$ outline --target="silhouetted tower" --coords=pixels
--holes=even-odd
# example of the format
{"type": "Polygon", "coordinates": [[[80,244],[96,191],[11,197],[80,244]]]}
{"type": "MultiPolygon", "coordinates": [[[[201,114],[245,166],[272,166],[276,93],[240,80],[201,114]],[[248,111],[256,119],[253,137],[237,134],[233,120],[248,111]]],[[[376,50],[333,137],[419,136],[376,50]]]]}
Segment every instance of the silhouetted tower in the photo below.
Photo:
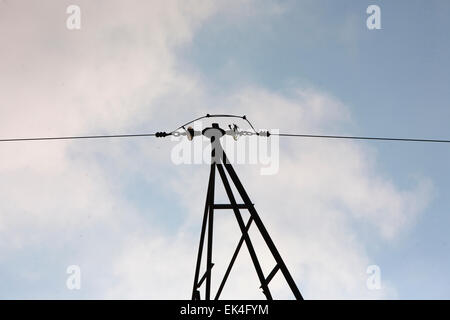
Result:
{"type": "Polygon", "coordinates": [[[276,247],[259,216],[245,189],[239,179],[234,169],[228,160],[226,155],[220,143],[220,138],[226,134],[233,134],[233,130],[227,131],[221,129],[217,123],[213,123],[211,127],[205,128],[202,132],[197,134],[190,128],[187,131],[188,138],[192,139],[196,135],[203,135],[210,139],[212,148],[211,155],[211,165],[205,206],[200,238],[192,295],[192,300],[201,300],[200,288],[204,285],[205,291],[204,300],[211,300],[211,279],[212,269],[214,265],[212,261],[213,255],[213,246],[214,210],[232,209],[242,234],[217,292],[213,298],[217,300],[220,296],[241,248],[244,243],[247,247],[256,272],[260,282],[262,291],[268,300],[272,300],[272,295],[269,288],[269,284],[277,272],[281,272],[296,299],[303,300],[302,296],[276,247]],[[248,232],[252,224],[254,224],[262,236],[276,263],[273,269],[268,275],[264,275],[253,245],[248,232]],[[220,176],[230,203],[228,204],[218,204],[214,202],[216,168],[220,176]],[[228,179],[232,179],[231,180],[244,203],[237,203],[228,179]],[[206,267],[203,275],[200,276],[202,261],[202,257],[206,241],[206,267]],[[248,210],[250,216],[247,222],[244,221],[240,210],[248,210]]]}

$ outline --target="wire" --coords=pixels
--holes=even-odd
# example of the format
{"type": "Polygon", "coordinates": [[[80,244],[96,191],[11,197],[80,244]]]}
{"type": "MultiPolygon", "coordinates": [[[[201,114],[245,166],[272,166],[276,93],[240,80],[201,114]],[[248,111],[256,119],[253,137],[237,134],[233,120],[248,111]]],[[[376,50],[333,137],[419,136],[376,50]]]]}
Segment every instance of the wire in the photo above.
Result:
{"type": "Polygon", "coordinates": [[[326,135],[321,135],[299,134],[275,133],[271,133],[271,135],[274,135],[286,137],[291,137],[314,138],[337,139],[367,140],[390,141],[414,142],[423,142],[430,143],[428,142],[437,143],[450,143],[450,140],[430,139],[426,139],[404,138],[380,137],[375,137],[353,136],[348,136],[326,135]]]}
{"type": "Polygon", "coordinates": [[[16,138],[0,139],[0,142],[12,142],[33,141],[37,141],[60,140],[65,140],[88,139],[93,139],[116,138],[125,138],[140,137],[144,137],[155,136],[155,134],[151,133],[144,133],[140,134],[132,134],[110,135],[102,135],[80,136],[70,136],[48,137],[40,137],[20,138],[16,138]]]}
{"type": "Polygon", "coordinates": [[[199,117],[184,124],[174,130],[169,133],[169,134],[173,134],[176,131],[181,129],[190,124],[194,122],[208,117],[210,115],[206,115],[206,116],[199,117]]]}
{"type": "MultiPolygon", "coordinates": [[[[450,140],[432,139],[425,139],[403,138],[381,137],[348,136],[326,135],[295,134],[279,133],[270,133],[270,135],[274,135],[284,137],[318,138],[331,139],[341,139],[364,140],[392,141],[412,142],[441,143],[450,143],[450,140]]],[[[70,136],[48,137],[38,137],[20,138],[16,138],[0,139],[0,142],[10,142],[33,141],[63,140],[90,139],[118,138],[148,137],[154,136],[157,134],[151,133],[143,133],[141,134],[132,134],[110,135],[102,135],[80,136],[70,136]]]]}
{"type": "MultiPolygon", "coordinates": [[[[267,137],[274,135],[284,137],[318,138],[331,139],[371,140],[384,141],[418,142],[431,143],[450,143],[450,140],[438,139],[427,139],[405,138],[383,137],[351,136],[329,135],[296,134],[284,133],[270,133],[269,131],[263,132],[257,132],[252,124],[245,115],[241,116],[230,114],[206,114],[205,116],[199,117],[184,124],[169,133],[164,132],[132,134],[108,135],[73,136],[42,137],[12,138],[0,139],[0,142],[10,142],[33,141],[64,140],[89,139],[120,138],[149,137],[153,136],[160,137],[164,137],[175,134],[178,130],[182,129],[186,130],[185,126],[202,119],[209,118],[215,118],[219,117],[228,118],[238,118],[246,121],[257,136],[263,136],[267,137]]],[[[249,131],[248,134],[252,134],[249,131]]]]}
{"type": "Polygon", "coordinates": [[[251,122],[249,121],[245,115],[241,116],[230,114],[208,114],[205,116],[199,117],[184,124],[169,133],[169,135],[172,134],[178,130],[182,129],[186,129],[184,127],[192,123],[202,119],[209,118],[215,118],[219,117],[226,118],[237,118],[245,120],[249,125],[253,131],[256,135],[260,135],[259,134],[255,129],[251,122]]]}

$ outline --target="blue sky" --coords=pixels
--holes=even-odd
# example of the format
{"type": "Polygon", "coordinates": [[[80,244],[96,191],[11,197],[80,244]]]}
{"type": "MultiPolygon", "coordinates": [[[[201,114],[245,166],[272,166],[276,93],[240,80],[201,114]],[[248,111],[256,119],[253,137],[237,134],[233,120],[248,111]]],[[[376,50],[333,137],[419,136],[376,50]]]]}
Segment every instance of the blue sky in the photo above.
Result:
{"type": "MultiPolygon", "coordinates": [[[[445,138],[450,134],[448,124],[450,117],[450,67],[448,59],[450,43],[448,39],[450,4],[445,1],[316,1],[305,1],[314,11],[317,19],[308,18],[309,12],[303,12],[304,6],[295,1],[286,2],[290,9],[284,14],[268,21],[265,17],[254,18],[238,25],[209,22],[182,56],[201,68],[204,73],[221,85],[230,86],[248,82],[257,82],[270,89],[282,91],[296,83],[309,83],[337,96],[350,107],[356,126],[337,133],[374,136],[445,138]],[[380,5],[382,12],[382,30],[367,30],[362,14],[370,4],[380,5]],[[348,39],[342,41],[340,32],[349,32],[348,39]],[[231,62],[233,66],[224,71],[223,66],[231,62]]],[[[448,254],[449,236],[446,228],[450,225],[449,180],[447,165],[450,160],[450,150],[444,145],[375,143],[380,166],[398,183],[407,184],[413,174],[426,175],[432,179],[439,193],[414,228],[398,244],[372,247],[374,258],[383,268],[383,275],[395,280],[401,298],[443,298],[449,296],[449,279],[446,274],[450,261],[448,254]]]]}
{"type": "MultiPolygon", "coordinates": [[[[260,128],[277,128],[286,132],[448,139],[450,114],[449,1],[214,1],[97,2],[79,1],[82,14],[82,29],[76,32],[65,29],[66,8],[72,1],[47,1],[30,4],[21,1],[0,3],[0,35],[6,48],[0,55],[0,84],[5,93],[0,99],[0,133],[1,137],[131,132],[167,130],[204,113],[246,113],[260,128]],[[366,8],[372,4],[380,5],[382,30],[366,29],[366,8]]],[[[0,168],[2,174],[0,236],[0,298],[189,298],[208,166],[175,165],[169,161],[174,142],[142,139],[129,141],[43,143],[2,146],[0,168]],[[83,290],[71,291],[65,287],[67,265],[81,265],[83,290]]],[[[237,167],[306,298],[364,298],[437,299],[450,298],[448,249],[450,217],[449,148],[443,144],[310,141],[280,140],[280,173],[267,177],[260,175],[258,166],[246,165],[237,167]],[[367,265],[380,265],[383,290],[372,292],[365,287],[367,265]],[[285,201],[284,210],[273,216],[276,202],[285,201]],[[276,190],[267,195],[267,185],[276,190]]],[[[245,256],[241,274],[236,274],[230,292],[251,293],[246,280],[253,271],[245,267],[245,256]]],[[[235,245],[233,223],[224,221],[222,232],[231,237],[217,247],[219,252],[235,245]]],[[[281,283],[274,291],[285,297],[281,283]]],[[[227,259],[227,253],[219,253],[216,259],[227,259]]]]}

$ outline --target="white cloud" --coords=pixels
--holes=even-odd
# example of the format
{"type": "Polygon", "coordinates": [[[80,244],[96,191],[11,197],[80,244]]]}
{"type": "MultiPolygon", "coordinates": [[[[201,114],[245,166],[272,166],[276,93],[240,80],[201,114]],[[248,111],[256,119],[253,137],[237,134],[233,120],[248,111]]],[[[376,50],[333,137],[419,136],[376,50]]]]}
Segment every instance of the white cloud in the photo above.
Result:
{"type": "MultiPolygon", "coordinates": [[[[181,122],[200,114],[216,112],[246,114],[261,128],[282,128],[286,131],[321,133],[351,125],[351,117],[345,106],[336,98],[310,88],[299,88],[290,94],[275,93],[255,86],[216,96],[201,76],[185,72],[176,55],[177,50],[188,44],[201,24],[218,12],[237,13],[226,8],[229,2],[184,1],[146,2],[80,2],[84,21],[80,32],[65,30],[65,3],[26,2],[27,10],[22,10],[25,2],[1,3],[4,19],[0,19],[0,34],[10,49],[0,51],[1,85],[5,93],[0,96],[0,134],[4,136],[59,135],[99,132],[154,131],[174,127],[181,122]]],[[[2,265],[14,271],[13,258],[17,250],[33,250],[37,247],[56,251],[62,248],[73,256],[89,276],[86,297],[163,298],[189,298],[208,173],[208,166],[175,166],[170,163],[170,142],[150,139],[131,141],[73,142],[3,144],[0,148],[0,248],[3,252],[2,265]],[[150,208],[139,208],[139,200],[132,201],[126,195],[132,178],[144,180],[149,185],[148,195],[172,195],[170,204],[186,209],[180,223],[170,222],[176,214],[155,204],[150,208]],[[170,229],[166,230],[160,226],[162,220],[169,220],[170,229]]],[[[388,283],[380,292],[370,292],[365,286],[367,266],[372,263],[364,247],[366,239],[353,228],[355,221],[370,225],[372,241],[393,240],[414,221],[429,199],[430,185],[425,179],[409,190],[401,190],[377,168],[373,150],[356,143],[286,139],[281,141],[281,164],[279,174],[267,177],[259,176],[259,167],[238,165],[237,171],[306,298],[374,298],[395,296],[395,289],[388,283]]],[[[261,297],[244,247],[243,258],[235,267],[243,270],[232,275],[224,297],[261,297]]],[[[238,234],[233,217],[219,217],[216,233],[223,242],[217,241],[215,274],[216,280],[234,247],[238,234]]],[[[286,297],[287,293],[281,282],[273,288],[279,297],[286,297]]],[[[269,270],[272,262],[262,250],[264,270],[269,270]]],[[[16,272],[25,276],[31,271],[21,265],[16,272]]],[[[267,12],[281,13],[269,4],[267,12]]],[[[241,7],[241,1],[236,1],[232,6],[241,7]]]]}

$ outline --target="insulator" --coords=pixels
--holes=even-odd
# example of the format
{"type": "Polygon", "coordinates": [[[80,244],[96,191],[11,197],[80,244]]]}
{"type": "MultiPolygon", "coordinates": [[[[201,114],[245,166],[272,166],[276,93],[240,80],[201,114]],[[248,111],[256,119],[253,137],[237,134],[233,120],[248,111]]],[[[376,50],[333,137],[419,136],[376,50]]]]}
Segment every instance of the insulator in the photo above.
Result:
{"type": "Polygon", "coordinates": [[[240,132],[239,127],[235,124],[231,125],[229,125],[229,127],[232,131],[232,136],[235,141],[237,141],[241,133],[240,132]]]}
{"type": "Polygon", "coordinates": [[[188,127],[186,130],[187,137],[189,141],[192,141],[194,137],[194,135],[195,133],[193,128],[192,127],[188,127]]]}
{"type": "Polygon", "coordinates": [[[160,138],[161,137],[166,137],[168,134],[165,132],[156,132],[155,136],[160,138]]]}

